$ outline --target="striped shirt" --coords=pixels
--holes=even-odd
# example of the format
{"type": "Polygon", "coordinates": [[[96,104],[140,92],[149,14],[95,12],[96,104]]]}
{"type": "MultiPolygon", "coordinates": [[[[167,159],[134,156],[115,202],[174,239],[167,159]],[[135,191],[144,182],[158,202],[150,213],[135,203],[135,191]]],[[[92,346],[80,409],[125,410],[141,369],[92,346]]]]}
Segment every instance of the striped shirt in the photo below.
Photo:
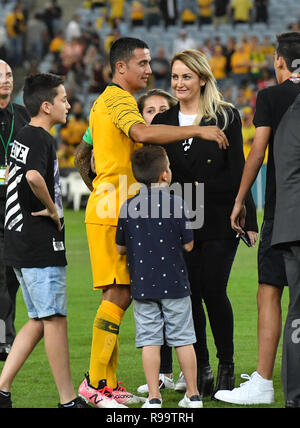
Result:
{"type": "Polygon", "coordinates": [[[86,211],[86,223],[94,224],[117,225],[119,210],[121,206],[131,194],[128,194],[129,187],[136,182],[132,172],[131,163],[130,159],[133,152],[142,146],[140,144],[133,142],[129,135],[130,129],[134,124],[145,122],[139,111],[135,98],[131,94],[115,84],[110,84],[96,101],[93,106],[90,115],[90,121],[89,126],[93,143],[96,171],[97,175],[93,183],[94,189],[89,199],[86,211]]]}

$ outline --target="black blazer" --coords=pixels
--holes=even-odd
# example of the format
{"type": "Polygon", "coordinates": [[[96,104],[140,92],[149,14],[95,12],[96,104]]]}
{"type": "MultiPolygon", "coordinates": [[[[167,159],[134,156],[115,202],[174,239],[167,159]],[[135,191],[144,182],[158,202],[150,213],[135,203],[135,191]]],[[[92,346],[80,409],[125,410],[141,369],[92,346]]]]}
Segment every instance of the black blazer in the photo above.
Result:
{"type": "Polygon", "coordinates": [[[298,95],[293,105],[286,112],[281,121],[276,133],[274,143],[274,158],[276,178],[276,203],[272,241],[272,245],[299,243],[300,239],[300,227],[299,223],[300,215],[300,124],[299,120],[300,110],[300,95],[298,95]]]}
{"type": "MultiPolygon", "coordinates": [[[[230,145],[226,150],[221,150],[216,142],[194,138],[193,143],[187,155],[184,153],[182,141],[169,144],[164,146],[167,152],[170,162],[173,177],[171,182],[186,183],[192,183],[195,190],[198,183],[204,183],[204,224],[202,228],[194,231],[195,240],[229,239],[234,238],[237,234],[231,229],[230,216],[239,187],[245,161],[244,157],[240,115],[236,109],[228,109],[230,122],[225,132],[230,145]]],[[[151,124],[158,124],[179,125],[178,115],[179,111],[179,104],[169,110],[157,115],[153,120],[151,124]]],[[[250,191],[246,201],[247,213],[245,231],[258,231],[255,205],[250,191]]],[[[200,126],[215,125],[212,121],[208,122],[203,118],[200,126]]],[[[222,127],[222,118],[218,117],[220,129],[222,127]]],[[[196,201],[194,196],[192,209],[195,210],[196,201]]]]}

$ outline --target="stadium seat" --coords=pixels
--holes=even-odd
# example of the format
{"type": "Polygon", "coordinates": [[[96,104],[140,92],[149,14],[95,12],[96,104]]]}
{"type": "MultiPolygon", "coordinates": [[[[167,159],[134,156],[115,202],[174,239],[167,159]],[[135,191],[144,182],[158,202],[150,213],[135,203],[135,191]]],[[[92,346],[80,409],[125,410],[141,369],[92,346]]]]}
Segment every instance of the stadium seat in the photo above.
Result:
{"type": "Polygon", "coordinates": [[[71,173],[67,177],[63,178],[62,183],[62,192],[67,192],[67,196],[68,202],[73,202],[74,211],[79,211],[80,209],[82,196],[89,196],[91,192],[83,181],[79,173],[76,171],[71,173]]]}

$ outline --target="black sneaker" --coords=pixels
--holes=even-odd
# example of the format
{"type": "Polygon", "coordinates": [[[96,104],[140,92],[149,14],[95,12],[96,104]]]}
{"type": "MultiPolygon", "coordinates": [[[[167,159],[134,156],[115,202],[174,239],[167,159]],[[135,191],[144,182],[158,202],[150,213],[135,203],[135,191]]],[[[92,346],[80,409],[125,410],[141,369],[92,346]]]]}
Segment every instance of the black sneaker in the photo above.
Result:
{"type": "Polygon", "coordinates": [[[5,362],[7,358],[8,354],[7,352],[3,351],[4,352],[0,351],[0,360],[1,362],[5,362]]]}
{"type": "Polygon", "coordinates": [[[8,408],[12,408],[11,394],[6,392],[0,391],[0,409],[8,408]]]}
{"type": "Polygon", "coordinates": [[[68,403],[64,404],[63,405],[59,403],[58,406],[58,408],[91,408],[81,397],[77,397],[77,398],[68,403]]]}

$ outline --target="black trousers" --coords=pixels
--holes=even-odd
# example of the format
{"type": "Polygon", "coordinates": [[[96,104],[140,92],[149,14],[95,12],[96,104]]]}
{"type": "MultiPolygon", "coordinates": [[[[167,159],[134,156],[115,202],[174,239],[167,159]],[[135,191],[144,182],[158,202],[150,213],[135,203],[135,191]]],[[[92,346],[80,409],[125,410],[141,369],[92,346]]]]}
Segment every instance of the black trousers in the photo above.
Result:
{"type": "Polygon", "coordinates": [[[292,407],[300,407],[300,246],[292,246],[284,252],[284,257],[289,289],[289,293],[290,299],[287,317],[285,325],[283,341],[282,372],[282,378],[285,400],[287,404],[292,407]]]}
{"type": "Polygon", "coordinates": [[[5,265],[4,262],[4,226],[5,204],[5,200],[0,199],[0,344],[12,344],[16,335],[14,324],[16,307],[16,297],[19,286],[19,284],[14,273],[13,268],[5,265]]]}
{"type": "MultiPolygon", "coordinates": [[[[217,351],[217,357],[221,364],[233,364],[234,348],[233,337],[234,323],[232,307],[227,294],[227,289],[228,281],[238,246],[239,240],[235,239],[202,241],[195,242],[195,246],[191,253],[187,253],[185,257],[187,265],[192,294],[192,304],[193,316],[197,342],[194,346],[197,358],[197,363],[198,367],[203,367],[209,365],[209,352],[207,347],[206,326],[206,317],[204,307],[205,304],[217,351]]],[[[161,373],[172,373],[172,358],[171,349],[164,345],[161,351],[161,373]]]]}

